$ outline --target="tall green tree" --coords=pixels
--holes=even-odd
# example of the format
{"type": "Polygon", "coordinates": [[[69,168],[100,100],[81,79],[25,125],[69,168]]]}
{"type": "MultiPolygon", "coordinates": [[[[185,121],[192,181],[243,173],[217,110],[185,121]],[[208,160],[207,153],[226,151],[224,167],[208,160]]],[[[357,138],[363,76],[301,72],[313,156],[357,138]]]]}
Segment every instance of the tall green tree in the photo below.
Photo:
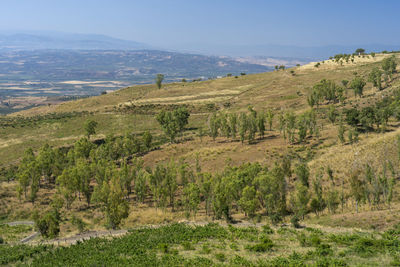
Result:
{"type": "Polygon", "coordinates": [[[247,118],[248,137],[249,144],[250,143],[251,143],[255,140],[255,136],[257,131],[257,119],[255,114],[250,114],[247,118]]]}
{"type": "Polygon", "coordinates": [[[289,140],[290,143],[294,143],[295,139],[294,137],[295,135],[296,121],[296,117],[292,110],[291,112],[285,112],[286,130],[287,136],[289,140]]]}
{"type": "Polygon", "coordinates": [[[292,203],[294,211],[296,215],[303,218],[304,220],[304,216],[307,214],[308,204],[310,200],[310,195],[308,187],[304,186],[303,183],[300,182],[296,183],[294,198],[292,203]]]}
{"type": "Polygon", "coordinates": [[[337,111],[334,105],[330,105],[328,111],[328,118],[331,123],[334,124],[338,115],[337,111]]]}
{"type": "Polygon", "coordinates": [[[214,113],[210,115],[208,123],[209,124],[209,128],[210,136],[215,140],[218,135],[218,131],[220,127],[220,123],[216,113],[214,111],[214,113]]]}
{"type": "Polygon", "coordinates": [[[164,75],[162,74],[157,74],[155,80],[156,84],[159,90],[160,88],[161,90],[163,79],[164,81],[164,75]]]}
{"type": "Polygon", "coordinates": [[[129,207],[128,203],[125,199],[125,193],[118,176],[114,176],[109,182],[104,181],[103,184],[97,185],[93,193],[93,201],[101,205],[102,208],[105,213],[107,219],[107,223],[108,227],[114,229],[118,228],[121,222],[124,218],[128,217],[129,213],[129,207]]]}
{"type": "Polygon", "coordinates": [[[40,179],[40,174],[37,165],[35,156],[32,149],[30,148],[24,152],[24,155],[18,168],[17,173],[18,184],[17,191],[20,198],[23,193],[26,199],[27,197],[27,192],[29,188],[30,185],[33,184],[38,186],[38,182],[36,181],[40,179]]]}
{"type": "Polygon", "coordinates": [[[250,217],[250,218],[254,217],[256,211],[258,206],[258,202],[256,196],[256,190],[253,186],[249,186],[247,185],[243,190],[241,195],[242,195],[239,201],[239,205],[241,208],[245,213],[245,215],[250,217]]]}
{"type": "Polygon", "coordinates": [[[360,172],[358,171],[353,171],[351,174],[349,179],[350,189],[351,196],[354,198],[356,206],[356,212],[358,213],[360,202],[364,199],[365,193],[365,189],[363,180],[360,177],[360,172]]]}
{"type": "Polygon", "coordinates": [[[258,174],[254,179],[254,183],[258,192],[258,196],[260,204],[266,211],[268,215],[279,215],[281,216],[285,214],[287,210],[286,204],[287,190],[287,184],[284,172],[281,167],[276,163],[273,168],[269,171],[265,171],[258,174]]]}
{"type": "Polygon", "coordinates": [[[87,120],[86,120],[84,124],[84,128],[87,138],[90,139],[90,136],[96,134],[96,128],[98,124],[97,122],[89,119],[87,120]]]}
{"type": "Polygon", "coordinates": [[[168,111],[161,111],[156,117],[156,118],[164,132],[169,138],[171,142],[171,143],[175,141],[175,138],[178,133],[183,131],[184,127],[188,124],[188,119],[190,115],[186,108],[182,107],[177,109],[172,112],[168,111]]]}
{"type": "Polygon", "coordinates": [[[357,48],[355,51],[356,54],[360,55],[365,53],[365,49],[361,48],[357,48]]]}
{"type": "Polygon", "coordinates": [[[150,150],[152,143],[152,138],[153,138],[150,132],[149,131],[145,131],[145,134],[144,132],[142,139],[143,137],[143,142],[145,146],[148,149],[146,150],[150,150]]]}
{"type": "Polygon", "coordinates": [[[393,73],[394,74],[396,71],[397,64],[396,62],[394,54],[393,56],[386,58],[382,61],[382,68],[387,76],[391,79],[393,73]]]}
{"type": "Polygon", "coordinates": [[[169,199],[169,203],[172,208],[172,211],[174,211],[175,205],[175,197],[176,191],[178,187],[177,178],[177,168],[174,162],[172,161],[171,161],[166,168],[166,172],[164,181],[163,186],[166,190],[167,195],[169,199]]]}
{"type": "Polygon", "coordinates": [[[52,148],[47,144],[46,144],[40,148],[37,158],[36,158],[39,170],[41,174],[44,178],[46,180],[49,182],[53,182],[52,177],[55,161],[56,156],[52,148]]]}
{"type": "Polygon", "coordinates": [[[242,112],[241,114],[240,112],[238,124],[239,129],[239,133],[240,139],[242,143],[242,145],[245,139],[246,133],[248,129],[248,121],[247,116],[246,114],[242,112]]]}
{"type": "Polygon", "coordinates": [[[275,115],[275,114],[272,109],[268,109],[266,113],[266,119],[269,126],[269,130],[271,131],[272,129],[273,119],[275,115]]]}
{"type": "Polygon", "coordinates": [[[265,119],[266,121],[265,114],[263,113],[259,113],[257,117],[257,125],[259,133],[259,134],[263,139],[264,135],[266,129],[265,128],[265,119]]]}
{"type": "Polygon", "coordinates": [[[195,217],[200,203],[200,190],[199,186],[195,183],[190,183],[184,187],[183,192],[183,200],[186,213],[187,217],[189,217],[192,213],[195,217]]]}
{"type": "Polygon", "coordinates": [[[67,209],[70,209],[72,204],[76,198],[76,193],[78,185],[78,179],[76,171],[76,169],[72,167],[65,169],[64,170],[61,175],[57,177],[56,181],[58,185],[58,190],[60,194],[64,197],[67,209]]]}
{"type": "Polygon", "coordinates": [[[300,183],[308,188],[309,186],[309,178],[310,172],[308,167],[307,164],[302,162],[296,166],[295,173],[300,183]]]}
{"type": "Polygon", "coordinates": [[[229,138],[231,135],[231,129],[230,124],[228,120],[228,117],[225,113],[221,113],[219,117],[220,127],[223,135],[227,138],[229,138]]]}
{"type": "Polygon", "coordinates": [[[236,138],[237,130],[237,114],[235,113],[230,113],[229,116],[229,123],[231,131],[231,135],[234,140],[236,138]]]}
{"type": "Polygon", "coordinates": [[[382,88],[381,80],[382,78],[382,72],[379,68],[375,67],[374,67],[370,73],[368,77],[368,81],[372,83],[374,87],[378,88],[380,91],[382,88]]]}
{"type": "Polygon", "coordinates": [[[361,97],[363,94],[364,87],[366,84],[366,82],[361,77],[357,76],[351,81],[350,86],[350,88],[354,90],[354,93],[356,97],[357,95],[361,97]]]}
{"type": "Polygon", "coordinates": [[[144,203],[147,193],[147,182],[149,178],[149,173],[144,170],[140,170],[137,174],[137,176],[135,180],[135,190],[137,198],[137,200],[141,202],[142,203],[144,203]]]}

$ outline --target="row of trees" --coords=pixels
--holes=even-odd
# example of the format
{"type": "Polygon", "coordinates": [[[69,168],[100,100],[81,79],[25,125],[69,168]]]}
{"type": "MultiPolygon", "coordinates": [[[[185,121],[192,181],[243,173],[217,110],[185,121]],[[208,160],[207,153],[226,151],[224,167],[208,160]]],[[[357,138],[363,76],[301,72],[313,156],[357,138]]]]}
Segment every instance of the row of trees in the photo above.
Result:
{"type": "MultiPolygon", "coordinates": [[[[70,148],[52,148],[46,144],[35,155],[32,149],[27,150],[17,169],[16,176],[18,180],[18,184],[17,191],[20,198],[24,197],[25,199],[34,203],[37,198],[39,190],[45,183],[48,186],[56,186],[58,194],[62,197],[63,201],[67,208],[70,208],[73,202],[78,198],[84,198],[89,207],[93,198],[97,203],[102,202],[106,207],[109,203],[105,201],[106,197],[99,197],[100,193],[105,194],[118,189],[110,186],[115,185],[116,181],[112,181],[120,169],[126,172],[127,165],[126,160],[133,155],[151,148],[152,138],[150,132],[145,132],[141,138],[128,134],[124,136],[116,137],[108,136],[101,145],[97,145],[91,142],[87,138],[83,138],[75,142],[74,146],[70,148]],[[93,180],[98,184],[93,191],[93,180]],[[121,160],[125,164],[121,167],[121,160]]],[[[127,176],[121,176],[119,182],[123,184],[130,184],[130,180],[124,180],[127,176]]],[[[109,219],[110,224],[114,227],[114,220],[109,219]]],[[[111,214],[112,209],[108,208],[106,214],[111,214]]],[[[120,190],[130,190],[128,185],[120,190]]]]}
{"type": "Polygon", "coordinates": [[[337,85],[333,81],[324,79],[318,83],[313,86],[310,90],[309,95],[307,99],[308,103],[311,107],[317,106],[318,107],[323,101],[327,101],[329,103],[334,103],[343,102],[345,98],[345,88],[342,87],[337,85]]]}
{"type": "MultiPolygon", "coordinates": [[[[336,85],[334,81],[324,79],[322,80],[311,88],[307,99],[308,103],[311,107],[318,106],[325,101],[329,103],[334,103],[343,102],[345,99],[345,93],[348,83],[350,88],[354,91],[354,96],[362,96],[366,82],[362,77],[356,75],[351,81],[343,80],[342,83],[343,87],[336,85]]],[[[378,88],[379,90],[383,90],[382,83],[382,77],[386,84],[391,80],[393,75],[396,71],[397,64],[394,56],[383,59],[381,64],[381,68],[375,66],[371,71],[368,76],[368,81],[372,83],[374,87],[378,88]]],[[[339,60],[340,58],[349,56],[351,55],[344,55],[340,54],[335,56],[335,59],[339,60]]]]}
{"type": "Polygon", "coordinates": [[[383,161],[381,171],[378,171],[374,168],[370,164],[366,163],[363,171],[359,169],[353,170],[349,178],[350,192],[354,199],[357,213],[361,204],[368,203],[370,207],[379,208],[382,204],[386,203],[390,210],[392,199],[393,201],[394,188],[398,174],[390,160],[386,159],[383,161]]]}
{"type": "Polygon", "coordinates": [[[319,137],[319,128],[317,124],[317,115],[314,109],[308,111],[296,116],[292,111],[283,112],[279,114],[279,129],[280,133],[282,133],[285,140],[287,139],[289,143],[294,144],[296,141],[301,143],[305,141],[307,136],[316,135],[314,136],[319,137]],[[295,139],[297,134],[297,140],[295,139]]]}
{"type": "Polygon", "coordinates": [[[254,141],[258,132],[259,137],[263,138],[265,134],[266,128],[268,124],[270,132],[272,129],[273,119],[275,115],[274,111],[272,109],[268,109],[267,112],[256,112],[253,108],[249,107],[249,114],[242,112],[238,114],[236,113],[214,113],[209,116],[208,123],[209,133],[211,137],[215,140],[216,137],[221,136],[228,138],[236,139],[238,135],[242,143],[247,139],[250,143],[254,141]]]}
{"type": "Polygon", "coordinates": [[[188,120],[190,116],[190,114],[186,108],[184,107],[180,107],[172,111],[161,111],[156,117],[156,119],[160,125],[162,129],[166,135],[170,140],[171,143],[175,141],[176,136],[183,131],[185,126],[188,124],[188,120]]]}
{"type": "Polygon", "coordinates": [[[348,125],[353,127],[357,129],[360,128],[365,131],[373,130],[375,125],[376,130],[380,130],[385,131],[389,121],[391,117],[397,120],[400,120],[400,90],[395,90],[393,95],[388,97],[383,98],[380,102],[376,102],[375,106],[367,106],[360,109],[358,108],[352,108],[344,110],[345,120],[348,125]]]}
{"type": "MultiPolygon", "coordinates": [[[[271,131],[276,113],[271,109],[269,109],[265,112],[257,112],[249,106],[249,113],[242,112],[238,114],[236,113],[215,113],[211,114],[208,120],[209,134],[215,140],[216,137],[221,136],[234,139],[238,136],[242,143],[247,139],[250,144],[255,140],[257,133],[260,138],[263,138],[267,130],[271,131]]],[[[282,112],[278,114],[279,130],[286,141],[286,139],[291,143],[300,142],[304,142],[307,136],[312,135],[319,136],[319,130],[317,126],[317,116],[315,110],[312,109],[297,116],[291,111],[282,112]]]]}
{"type": "Polygon", "coordinates": [[[382,76],[387,85],[387,83],[392,80],[393,76],[393,75],[396,71],[397,64],[394,56],[390,56],[392,57],[385,58],[382,62],[381,66],[382,70],[378,67],[374,67],[368,76],[368,81],[372,83],[374,87],[378,88],[379,90],[383,90],[382,83],[382,76]]]}
{"type": "Polygon", "coordinates": [[[143,167],[143,161],[135,158],[128,160],[128,156],[115,160],[111,160],[99,153],[101,145],[96,147],[85,138],[76,142],[73,148],[66,151],[52,148],[46,145],[35,155],[31,149],[27,150],[18,170],[19,187],[18,191],[21,196],[25,194],[27,200],[34,201],[37,191],[43,184],[54,185],[57,189],[51,204],[53,210],[42,217],[37,216],[37,220],[46,229],[51,226],[56,233],[55,220],[60,217],[61,208],[71,209],[76,200],[85,201],[87,206],[95,206],[104,211],[109,227],[116,228],[129,213],[129,200],[164,209],[170,207],[172,211],[183,209],[188,216],[195,216],[203,202],[206,214],[215,218],[224,218],[228,221],[232,220],[232,213],[241,209],[249,218],[257,214],[270,216],[272,220],[277,221],[283,216],[293,214],[300,218],[311,212],[318,214],[326,209],[332,213],[336,212],[340,204],[344,206],[349,198],[354,199],[357,212],[360,204],[368,202],[371,206],[378,207],[383,203],[390,204],[393,198],[393,190],[398,172],[397,165],[386,159],[380,171],[366,164],[365,169],[359,168],[349,174],[349,190],[344,192],[344,180],[341,185],[335,177],[335,173],[329,166],[323,171],[319,171],[311,180],[309,167],[300,159],[294,167],[293,164],[298,155],[285,156],[270,168],[256,163],[248,163],[235,167],[227,166],[223,172],[214,174],[202,172],[199,161],[192,167],[182,159],[178,162],[171,161],[167,163],[157,165],[152,169],[143,167]]]}
{"type": "MultiPolygon", "coordinates": [[[[129,208],[128,200],[133,194],[137,202],[146,203],[161,208],[169,207],[173,210],[184,210],[188,216],[195,216],[199,208],[200,203],[204,201],[205,213],[217,219],[224,218],[228,221],[232,220],[232,211],[241,209],[247,216],[251,217],[258,213],[270,216],[272,220],[279,220],[282,216],[292,213],[299,217],[303,217],[309,212],[319,213],[326,209],[331,213],[335,213],[341,203],[342,208],[350,196],[355,202],[357,211],[360,204],[368,202],[371,206],[378,207],[383,203],[390,204],[397,175],[394,165],[387,159],[383,164],[382,170],[378,172],[370,165],[366,164],[364,170],[358,169],[352,172],[349,179],[350,190],[344,193],[342,180],[341,189],[332,169],[328,167],[325,170],[326,175],[321,171],[317,172],[314,179],[310,180],[310,171],[305,162],[301,161],[293,168],[293,158],[286,156],[270,168],[256,164],[247,163],[237,167],[226,167],[223,172],[214,174],[201,172],[201,166],[197,164],[194,171],[184,160],[157,165],[154,169],[144,168],[142,160],[134,159],[130,165],[125,161],[120,165],[107,161],[98,161],[80,156],[74,159],[74,163],[69,162],[60,175],[56,178],[57,192],[54,202],[62,200],[60,207],[65,204],[66,209],[71,209],[71,204],[82,195],[90,206],[92,201],[104,210],[110,227],[115,228],[120,224],[122,219],[128,216],[129,208]],[[290,186],[290,181],[294,181],[294,187],[290,186]],[[322,183],[325,179],[329,183],[322,183]]],[[[31,155],[23,160],[29,161],[31,155]]],[[[45,181],[45,176],[40,178],[45,181]]]]}

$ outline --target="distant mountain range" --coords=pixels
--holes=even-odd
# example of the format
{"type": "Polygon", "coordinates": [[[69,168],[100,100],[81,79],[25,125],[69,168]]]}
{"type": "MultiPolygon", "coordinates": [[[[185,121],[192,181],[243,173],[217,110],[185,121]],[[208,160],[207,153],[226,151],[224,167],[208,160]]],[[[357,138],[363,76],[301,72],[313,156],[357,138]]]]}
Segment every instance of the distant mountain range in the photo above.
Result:
{"type": "Polygon", "coordinates": [[[270,44],[250,45],[239,45],[233,44],[225,45],[221,45],[201,43],[186,43],[167,46],[162,47],[133,41],[120,39],[98,34],[81,34],[41,31],[0,31],[0,50],[25,50],[48,49],[96,50],[167,50],[175,52],[237,57],[257,57],[261,56],[265,57],[294,58],[308,61],[313,60],[322,60],[339,53],[352,53],[358,48],[364,48],[367,52],[372,51],[379,52],[385,50],[400,50],[400,45],[370,44],[346,45],[312,46],[303,46],[281,45],[270,44]]]}
{"type": "Polygon", "coordinates": [[[153,48],[149,45],[133,41],[124,40],[110,37],[109,36],[94,34],[77,34],[53,32],[0,32],[0,49],[5,50],[25,50],[48,49],[62,49],[85,50],[128,50],[149,49],[153,48]]]}

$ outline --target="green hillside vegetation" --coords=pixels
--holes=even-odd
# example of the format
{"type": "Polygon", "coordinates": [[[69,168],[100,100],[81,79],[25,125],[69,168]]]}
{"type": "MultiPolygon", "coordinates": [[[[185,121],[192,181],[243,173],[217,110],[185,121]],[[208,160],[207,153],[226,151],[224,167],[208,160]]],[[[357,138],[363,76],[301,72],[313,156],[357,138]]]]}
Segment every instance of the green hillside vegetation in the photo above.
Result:
{"type": "MultiPolygon", "coordinates": [[[[188,82],[130,87],[108,94],[25,111],[1,118],[1,133],[0,150],[2,169],[0,217],[5,221],[32,218],[44,238],[53,238],[87,230],[127,228],[145,224],[157,224],[184,220],[235,223],[244,221],[276,225],[291,224],[278,230],[280,236],[266,237],[259,229],[245,228],[252,233],[228,252],[216,252],[214,259],[185,251],[200,250],[199,242],[210,242],[219,249],[221,240],[236,239],[229,231],[235,231],[214,225],[195,228],[177,225],[133,232],[125,237],[127,241],[154,234],[159,239],[146,247],[146,259],[137,254],[113,260],[110,264],[140,264],[151,261],[162,265],[183,263],[209,265],[221,262],[226,264],[272,266],[281,264],[354,265],[367,255],[373,260],[364,264],[382,263],[395,265],[398,260],[398,238],[396,230],[388,231],[397,225],[400,205],[398,179],[400,172],[400,82],[397,70],[398,54],[362,54],[352,56],[340,55],[326,61],[288,69],[278,67],[274,72],[249,75],[233,76],[202,82],[188,82]],[[348,227],[350,231],[363,228],[363,233],[342,237],[300,228],[314,223],[322,227],[348,227]],[[167,227],[176,227],[176,235],[186,231],[211,231],[209,235],[188,240],[168,235],[159,237],[157,231],[169,231],[167,227]],[[276,258],[271,261],[255,257],[251,254],[268,253],[276,258]],[[174,241],[171,247],[166,245],[171,237],[174,241]],[[176,245],[194,249],[177,249],[176,245]]],[[[76,249],[92,250],[91,246],[119,246],[119,240],[108,241],[96,240],[68,248],[38,247],[32,263],[44,261],[49,265],[61,261],[70,264],[76,249]]],[[[81,265],[98,264],[101,259],[94,257],[81,265]]],[[[21,255],[19,259],[24,261],[33,256],[21,255]]],[[[17,261],[4,259],[4,264],[17,261]]]]}
{"type": "Polygon", "coordinates": [[[99,238],[95,238],[68,247],[48,245],[29,246],[25,245],[11,246],[0,246],[0,264],[4,265],[17,264],[28,264],[32,266],[52,266],[57,265],[80,266],[102,265],[113,266],[129,265],[136,266],[225,266],[349,266],[353,265],[372,266],[395,266],[399,264],[397,235],[400,233],[398,227],[379,234],[364,232],[329,232],[316,228],[293,229],[285,227],[274,228],[249,226],[245,227],[223,227],[216,224],[208,224],[204,226],[189,226],[182,224],[173,224],[156,228],[147,228],[133,229],[125,236],[111,240],[99,238]]]}

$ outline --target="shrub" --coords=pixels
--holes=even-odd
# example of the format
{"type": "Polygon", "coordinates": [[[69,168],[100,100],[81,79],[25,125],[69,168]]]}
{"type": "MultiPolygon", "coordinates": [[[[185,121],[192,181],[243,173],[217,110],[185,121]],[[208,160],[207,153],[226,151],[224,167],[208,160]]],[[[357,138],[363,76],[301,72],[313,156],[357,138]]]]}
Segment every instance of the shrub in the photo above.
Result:
{"type": "Polygon", "coordinates": [[[321,240],[319,236],[320,235],[315,234],[311,234],[310,237],[310,242],[312,246],[319,246],[321,244],[321,240]]]}
{"type": "Polygon", "coordinates": [[[352,247],[352,251],[356,253],[365,257],[369,257],[374,255],[378,252],[383,250],[381,249],[384,249],[385,245],[383,241],[365,237],[362,237],[357,240],[352,247]]]}
{"type": "Polygon", "coordinates": [[[308,239],[307,241],[307,236],[303,233],[301,233],[297,235],[297,239],[302,247],[304,247],[309,246],[308,239]]]}
{"type": "Polygon", "coordinates": [[[208,254],[212,251],[211,250],[208,243],[204,243],[202,247],[202,251],[200,251],[204,254],[208,254]]]}
{"type": "Polygon", "coordinates": [[[295,214],[293,217],[292,215],[291,222],[292,226],[295,228],[299,228],[301,227],[299,223],[299,219],[295,214]]]}
{"type": "Polygon", "coordinates": [[[169,251],[169,245],[165,243],[160,243],[158,246],[161,251],[161,252],[166,253],[170,252],[169,251]]]}
{"type": "Polygon", "coordinates": [[[279,213],[275,213],[270,215],[271,222],[275,225],[276,225],[281,222],[282,222],[282,217],[279,213]]]}
{"type": "Polygon", "coordinates": [[[255,252],[265,252],[269,251],[273,248],[274,244],[273,244],[272,240],[267,237],[263,237],[260,243],[250,246],[247,247],[248,250],[255,252]]]}
{"type": "Polygon", "coordinates": [[[194,246],[188,241],[186,241],[182,243],[182,246],[184,250],[195,250],[194,246]]]}
{"type": "Polygon", "coordinates": [[[221,253],[216,253],[215,256],[215,258],[219,261],[223,262],[227,259],[226,258],[225,254],[221,253]]]}
{"type": "Polygon", "coordinates": [[[236,255],[229,261],[230,265],[237,266],[244,266],[249,267],[254,265],[250,262],[250,261],[245,258],[238,255],[236,255]]]}
{"type": "Polygon", "coordinates": [[[264,225],[262,226],[263,232],[263,233],[268,234],[273,234],[274,232],[274,230],[268,225],[264,225]]]}
{"type": "Polygon", "coordinates": [[[305,230],[311,233],[316,233],[314,234],[322,235],[323,233],[320,229],[308,227],[306,227],[305,230]]]}
{"type": "Polygon", "coordinates": [[[320,244],[317,248],[315,252],[318,256],[327,256],[333,254],[333,250],[332,250],[330,245],[328,244],[320,244]]]}
{"type": "Polygon", "coordinates": [[[323,267],[336,266],[334,267],[344,266],[348,266],[348,265],[344,260],[328,257],[320,257],[316,262],[316,266],[323,267]]]}
{"type": "Polygon", "coordinates": [[[238,245],[236,244],[238,243],[232,243],[230,246],[231,249],[235,251],[238,251],[239,249],[238,245]]]}
{"type": "Polygon", "coordinates": [[[58,211],[54,210],[53,210],[46,213],[42,216],[39,215],[37,211],[35,212],[33,217],[35,224],[36,227],[41,234],[43,236],[47,238],[52,238],[57,237],[60,231],[60,217],[58,211]]]}
{"type": "Polygon", "coordinates": [[[79,233],[81,233],[85,230],[86,226],[86,225],[81,218],[77,218],[74,214],[72,217],[71,223],[78,229],[79,233]]]}

